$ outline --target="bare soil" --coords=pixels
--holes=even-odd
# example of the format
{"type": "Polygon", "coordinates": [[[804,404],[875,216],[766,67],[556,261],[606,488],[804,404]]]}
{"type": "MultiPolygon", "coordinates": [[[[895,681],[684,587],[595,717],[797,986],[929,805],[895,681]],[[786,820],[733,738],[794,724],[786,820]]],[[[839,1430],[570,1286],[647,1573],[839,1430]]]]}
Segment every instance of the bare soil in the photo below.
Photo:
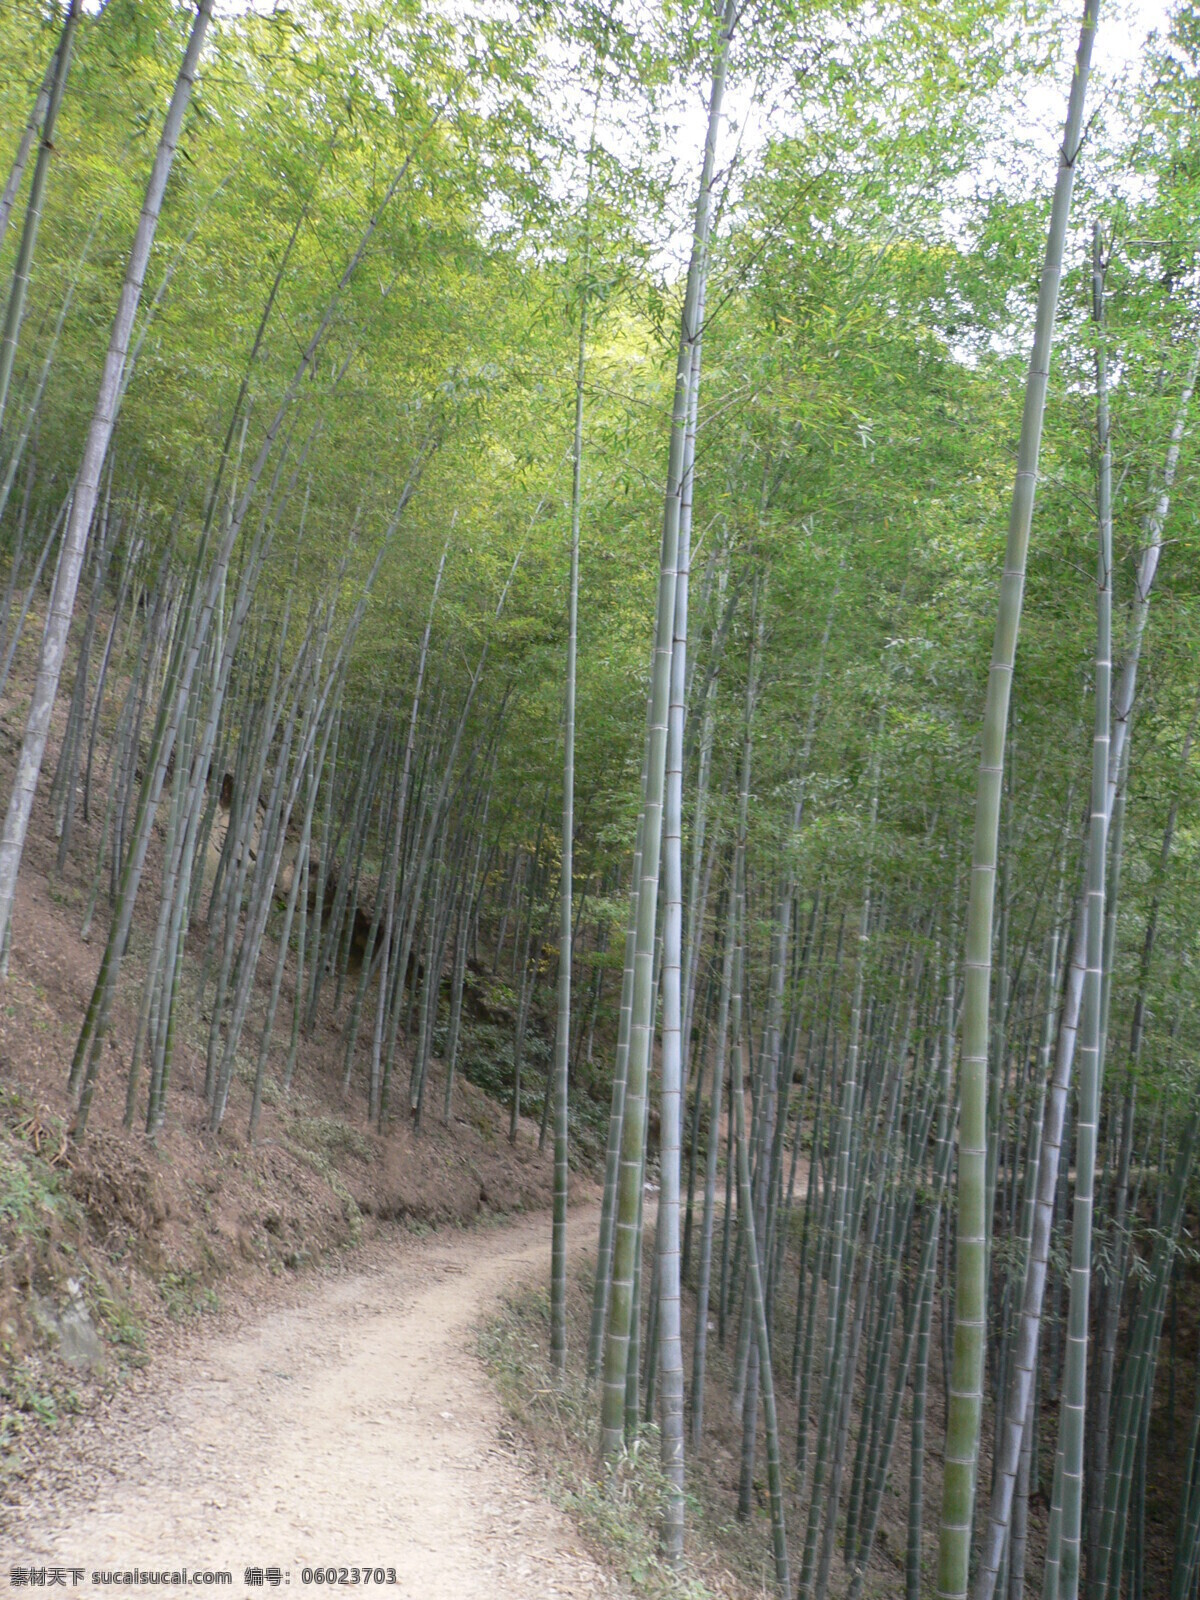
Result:
{"type": "MultiPolygon", "coordinates": [[[[56,1442],[9,1515],[0,1591],[8,1588],[10,1557],[25,1565],[87,1568],[78,1595],[108,1592],[90,1581],[92,1570],[147,1568],[225,1569],[235,1576],[223,1593],[246,1594],[244,1568],[277,1566],[293,1588],[301,1588],[306,1567],[394,1568],[396,1594],[416,1600],[522,1600],[535,1593],[574,1599],[617,1592],[614,1580],[584,1551],[566,1518],[550,1505],[503,1436],[501,1410],[472,1347],[472,1328],[512,1292],[549,1268],[550,1232],[546,1215],[465,1232],[446,1231],[422,1241],[402,1237],[368,1248],[359,1270],[332,1283],[312,1283],[286,1303],[190,1340],[56,1442]]],[[[593,1244],[598,1214],[595,1204],[571,1213],[574,1248],[593,1244]]]]}

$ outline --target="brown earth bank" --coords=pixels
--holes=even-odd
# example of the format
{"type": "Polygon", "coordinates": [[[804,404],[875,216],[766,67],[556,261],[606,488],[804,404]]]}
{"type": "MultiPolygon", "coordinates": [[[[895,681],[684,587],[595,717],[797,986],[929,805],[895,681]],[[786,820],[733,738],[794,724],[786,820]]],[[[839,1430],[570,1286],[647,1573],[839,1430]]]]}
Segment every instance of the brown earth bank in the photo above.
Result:
{"type": "MultiPolygon", "coordinates": [[[[21,889],[11,968],[0,1006],[0,1461],[5,1478],[23,1475],[44,1429],[108,1389],[126,1368],[160,1347],[170,1328],[231,1299],[258,1298],[272,1279],[345,1254],[364,1240],[548,1205],[553,1181],[549,1156],[537,1150],[537,1127],[523,1118],[515,1146],[507,1140],[507,1111],[460,1076],[449,1127],[432,1118],[419,1137],[405,1121],[380,1136],[357,1110],[324,1090],[340,1057],[340,1030],[323,1018],[302,1052],[294,1091],[267,1108],[253,1145],[244,1134],[249,1088],[238,1081],[225,1128],[215,1141],[205,1130],[202,1053],[185,1043],[167,1125],[154,1143],[122,1128],[124,1071],[133,1031],[128,1013],[119,1019],[85,1144],[69,1142],[63,1081],[97,954],[79,941],[69,910],[27,878],[21,889]]],[[[440,1107],[442,1088],[435,1080],[430,1097],[440,1107]]]]}

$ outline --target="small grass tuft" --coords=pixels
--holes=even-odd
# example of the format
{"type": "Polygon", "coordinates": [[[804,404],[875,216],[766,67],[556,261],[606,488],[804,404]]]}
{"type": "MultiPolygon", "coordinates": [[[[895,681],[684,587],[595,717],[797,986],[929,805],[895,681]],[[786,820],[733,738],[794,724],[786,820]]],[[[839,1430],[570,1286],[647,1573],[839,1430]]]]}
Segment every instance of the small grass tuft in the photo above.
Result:
{"type": "Polygon", "coordinates": [[[289,1130],[289,1137],[308,1152],[331,1160],[344,1155],[350,1155],[369,1163],[373,1154],[371,1143],[360,1131],[332,1118],[318,1116],[294,1119],[289,1130]]]}
{"type": "Polygon", "coordinates": [[[207,1313],[215,1312],[219,1307],[219,1299],[214,1289],[202,1283],[198,1273],[190,1268],[179,1271],[166,1271],[159,1280],[159,1288],[169,1315],[176,1321],[186,1321],[207,1313]]]}

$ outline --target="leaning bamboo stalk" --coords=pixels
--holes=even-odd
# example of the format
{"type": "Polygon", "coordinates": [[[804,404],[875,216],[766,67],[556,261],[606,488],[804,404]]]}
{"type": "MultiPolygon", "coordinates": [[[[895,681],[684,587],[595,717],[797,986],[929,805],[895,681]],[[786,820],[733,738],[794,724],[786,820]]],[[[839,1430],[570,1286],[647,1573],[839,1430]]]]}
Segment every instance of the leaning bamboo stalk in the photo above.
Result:
{"type": "MultiPolygon", "coordinates": [[[[26,403],[20,430],[11,447],[3,481],[0,485],[0,518],[5,511],[18,470],[34,427],[39,418],[47,384],[53,366],[64,324],[71,309],[102,213],[97,211],[58,311],[54,327],[45,352],[33,394],[26,403]]],[[[7,604],[3,610],[6,619],[8,610],[7,604]]],[[[32,482],[32,461],[29,475],[32,482]]]]}
{"type": "Polygon", "coordinates": [[[58,765],[51,788],[54,828],[59,840],[55,871],[62,874],[69,856],[73,833],[79,771],[80,742],[85,719],[92,650],[104,588],[113,554],[122,531],[119,523],[109,532],[109,498],[111,494],[111,468],[109,488],[102,516],[90,598],[77,657],[75,679],[70,699],[66,731],[60,749],[58,765]]]}
{"type": "Polygon", "coordinates": [[[389,956],[392,945],[396,906],[396,875],[399,863],[411,786],[417,725],[434,616],[449,549],[448,535],[439,561],[418,660],[418,668],[410,711],[390,854],[385,868],[387,884],[386,907],[379,980],[379,989],[372,1043],[369,1098],[369,1114],[374,1121],[380,1113],[382,1042],[389,973],[389,956]]]}
{"type": "Polygon", "coordinates": [[[983,1207],[986,1192],[989,1004],[993,910],[1000,796],[1011,685],[1022,606],[1027,551],[1034,507],[1038,462],[1067,226],[1083,127],[1083,110],[1100,0],[1086,0],[1069,101],[1038,298],[1036,329],[1025,393],[1021,433],[985,706],[975,812],[975,832],[967,912],[958,1142],[958,1208],[954,1307],[955,1339],[948,1405],[937,1583],[939,1600],[963,1600],[968,1591],[982,1404],[987,1295],[986,1220],[983,1207]]]}
{"type": "MultiPolygon", "coordinates": [[[[277,273],[261,317],[208,500],[204,525],[181,608],[176,644],[170,655],[164,687],[150,753],[148,781],[141,786],[130,849],[113,855],[115,910],[100,970],[75,1051],[68,1082],[70,1092],[77,1093],[86,1075],[91,1083],[108,1026],[117,975],[124,952],[144,865],[150,827],[172,754],[177,729],[213,619],[221,607],[232,553],[266,466],[304,378],[310,372],[346,286],[356,272],[383,213],[413,162],[418,145],[414,145],[368,220],[266,430],[247,478],[235,500],[231,497],[219,544],[205,580],[201,581],[223,476],[228,465],[239,418],[245,431],[244,405],[251,375],[282,278],[287,256],[277,273]]],[[[243,560],[239,591],[248,605],[248,574],[262,558],[262,541],[269,519],[265,510],[248,558],[243,560]]],[[[333,374],[333,388],[341,382],[354,356],[353,349],[333,374]]],[[[81,1136],[84,1124],[77,1111],[76,1126],[81,1136]]],[[[287,250],[298,234],[299,220],[287,250]]]]}
{"type": "MultiPolygon", "coordinates": [[[[236,785],[237,827],[232,816],[225,846],[234,864],[223,905],[223,936],[209,1031],[205,1086],[205,1097],[211,1106],[216,1090],[223,1029],[230,984],[234,973],[237,933],[249,880],[256,826],[259,822],[260,802],[269,750],[303,661],[299,655],[281,688],[282,665],[290,615],[286,606],[271,665],[271,683],[263,708],[252,707],[248,727],[252,754],[243,780],[236,785]]],[[[259,848],[264,846],[268,815],[264,810],[259,828],[259,848]]]]}
{"type": "Polygon", "coordinates": [[[77,585],[100,485],[100,476],[116,421],[116,407],[134,321],[166,187],[214,1],[200,1],[162,131],[130,255],[95,408],[78,476],[70,518],[64,536],[64,553],[50,603],[17,772],[0,843],[0,945],[6,944],[18,872],[64,658],[77,585]]]}
{"type": "MultiPolygon", "coordinates": [[[[273,847],[268,861],[260,869],[262,884],[252,922],[243,939],[244,957],[234,1001],[210,1123],[211,1132],[217,1133],[224,1113],[237,1045],[244,1022],[285,844],[287,823],[295,806],[303,776],[313,752],[324,710],[342,672],[366,611],[367,604],[383,560],[437,441],[432,433],[425,439],[410,467],[396,507],[365,578],[332,663],[314,699],[306,709],[298,751],[285,796],[279,797],[273,847]]],[[[280,776],[286,759],[286,743],[280,758],[280,776]]],[[[323,667],[319,653],[314,668],[319,672],[323,667]]],[[[292,713],[295,722],[298,706],[292,713]]]]}
{"type": "Polygon", "coordinates": [[[33,144],[44,121],[49,104],[52,88],[57,74],[62,35],[56,44],[42,78],[33,106],[18,144],[0,200],[0,249],[2,247],[33,144]]]}
{"type": "Polygon", "coordinates": [[[1100,1053],[1105,884],[1107,862],[1112,606],[1112,515],[1107,370],[1103,337],[1104,272],[1098,224],[1094,233],[1093,314],[1099,334],[1096,362],[1098,407],[1097,426],[1100,454],[1098,507],[1097,634],[1094,687],[1095,704],[1087,884],[1087,947],[1079,1049],[1080,1059],[1077,1098],[1076,1153],[1066,1364],[1060,1430],[1063,1459],[1063,1507],[1058,1591],[1063,1600],[1076,1600],[1079,1589],[1094,1186],[1103,1061],[1100,1053]]]}
{"type": "Polygon", "coordinates": [[[55,149],[54,130],[69,74],[74,38],[80,14],[80,0],[69,0],[53,62],[53,70],[43,123],[3,325],[0,329],[0,425],[5,414],[17,347],[23,322],[32,266],[41,219],[50,160],[55,149]]]}
{"type": "MultiPolygon", "coordinates": [[[[72,502],[73,489],[65,498],[59,511],[51,523],[35,565],[33,573],[15,622],[0,671],[0,693],[2,693],[8,681],[27,617],[50,554],[58,538],[59,531],[69,513],[72,502]]],[[[58,555],[61,561],[61,544],[58,555]]]]}

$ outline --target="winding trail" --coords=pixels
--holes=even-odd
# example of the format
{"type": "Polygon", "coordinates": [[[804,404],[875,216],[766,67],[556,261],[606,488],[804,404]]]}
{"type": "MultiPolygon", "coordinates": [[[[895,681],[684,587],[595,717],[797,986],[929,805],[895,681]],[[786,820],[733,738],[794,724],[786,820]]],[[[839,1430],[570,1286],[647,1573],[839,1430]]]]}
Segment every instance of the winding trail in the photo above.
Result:
{"type": "MultiPolygon", "coordinates": [[[[302,1593],[304,1567],[395,1568],[395,1584],[381,1591],[400,1600],[576,1600],[618,1592],[616,1581],[584,1553],[568,1519],[546,1501],[536,1481],[502,1440],[503,1414],[473,1347],[473,1329],[508,1291],[549,1271],[550,1219],[541,1215],[506,1224],[385,1245],[365,1271],[311,1286],[296,1305],[249,1318],[241,1329],[160,1357],[139,1392],[118,1395],[97,1427],[82,1429],[67,1466],[32,1488],[7,1531],[1,1531],[0,1591],[9,1588],[11,1563],[86,1568],[86,1577],[71,1595],[162,1594],[164,1589],[103,1587],[90,1581],[96,1569],[226,1569],[234,1580],[217,1591],[228,1597],[284,1592],[245,1584],[245,1567],[279,1567],[302,1593]]],[[[577,1249],[594,1242],[598,1210],[572,1207],[570,1234],[577,1249]]],[[[342,1596],[365,1592],[361,1585],[336,1588],[342,1596]]]]}

